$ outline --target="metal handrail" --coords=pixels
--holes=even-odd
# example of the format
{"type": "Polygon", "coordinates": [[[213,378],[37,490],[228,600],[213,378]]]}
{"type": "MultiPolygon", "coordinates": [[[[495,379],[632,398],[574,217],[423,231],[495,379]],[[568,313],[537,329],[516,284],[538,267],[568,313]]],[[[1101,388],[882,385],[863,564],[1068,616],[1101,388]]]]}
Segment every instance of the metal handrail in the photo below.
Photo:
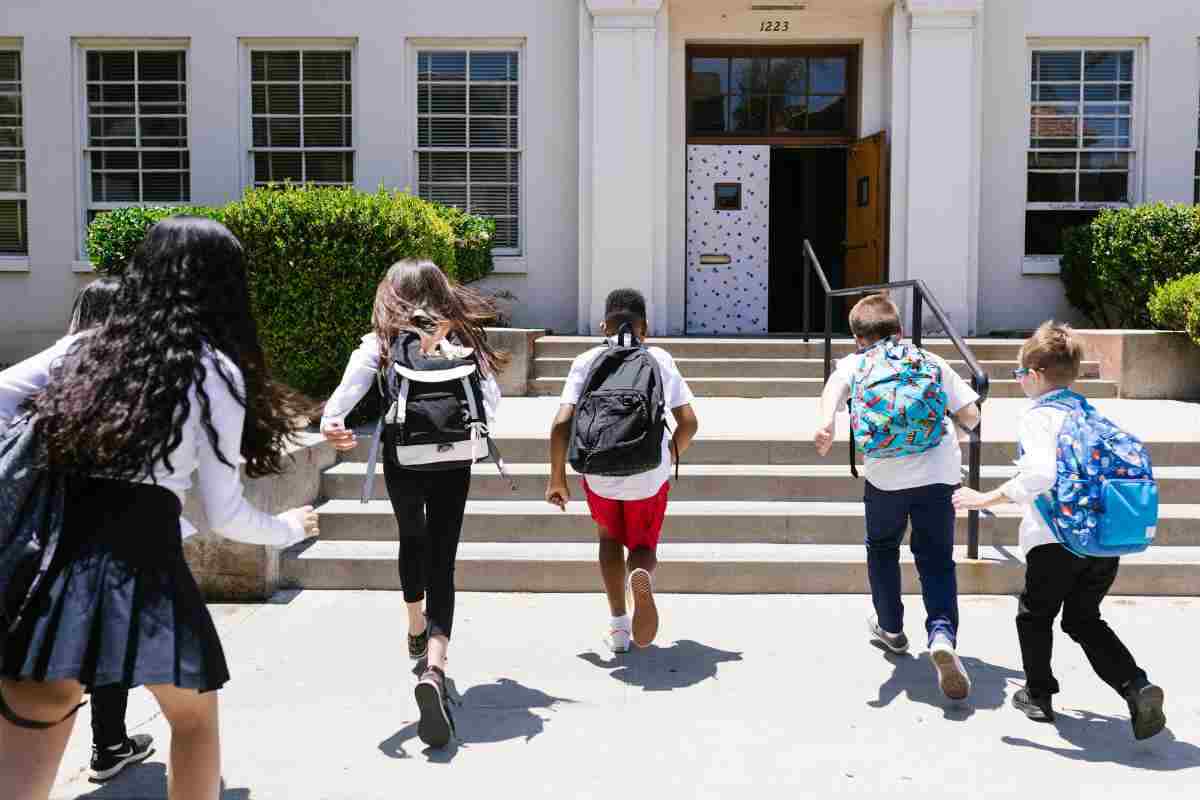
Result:
{"type": "MultiPolygon", "coordinates": [[[[804,279],[804,341],[809,342],[810,304],[808,300],[811,286],[811,275],[815,273],[824,294],[825,311],[824,378],[827,383],[832,371],[832,310],[834,297],[854,296],[892,290],[909,289],[913,290],[911,339],[916,346],[921,346],[923,306],[928,305],[929,310],[938,321],[970,371],[972,387],[979,396],[978,404],[981,408],[989,393],[989,377],[970,348],[954,328],[940,304],[924,282],[916,279],[833,290],[808,239],[803,245],[804,279]]],[[[967,485],[976,490],[980,489],[982,419],[975,429],[969,431],[967,485]]],[[[979,511],[969,511],[968,516],[968,559],[977,559],[979,543],[979,511]]]]}

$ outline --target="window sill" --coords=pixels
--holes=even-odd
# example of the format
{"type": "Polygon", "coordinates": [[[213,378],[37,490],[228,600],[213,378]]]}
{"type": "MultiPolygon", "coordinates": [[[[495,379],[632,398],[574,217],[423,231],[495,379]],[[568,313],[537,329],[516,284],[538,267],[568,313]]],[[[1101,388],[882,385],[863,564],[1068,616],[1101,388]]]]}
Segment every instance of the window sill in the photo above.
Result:
{"type": "Polygon", "coordinates": [[[30,259],[26,256],[0,256],[0,272],[25,273],[30,272],[30,259]]]}
{"type": "Polygon", "coordinates": [[[1060,264],[1061,256],[1025,256],[1022,265],[1022,275],[1059,275],[1061,271],[1061,266],[1060,264]]]}
{"type": "Polygon", "coordinates": [[[86,274],[95,273],[95,266],[89,261],[81,260],[77,260],[72,263],[72,271],[75,273],[86,274]]]}
{"type": "Polygon", "coordinates": [[[494,274],[527,274],[527,263],[525,257],[521,256],[495,256],[493,259],[494,274]]]}

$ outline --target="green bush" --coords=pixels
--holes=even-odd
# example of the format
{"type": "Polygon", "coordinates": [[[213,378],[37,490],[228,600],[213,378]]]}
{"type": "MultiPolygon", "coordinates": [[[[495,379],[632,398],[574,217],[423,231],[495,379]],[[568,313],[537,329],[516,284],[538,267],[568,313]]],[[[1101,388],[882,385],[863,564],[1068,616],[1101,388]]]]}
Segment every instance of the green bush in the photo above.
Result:
{"type": "Polygon", "coordinates": [[[1069,301],[1097,327],[1140,328],[1152,327],[1148,305],[1154,288],[1180,276],[1200,272],[1200,206],[1157,203],[1126,209],[1106,209],[1099,214],[1084,233],[1077,229],[1066,233],[1061,275],[1069,301]]]}
{"type": "Polygon", "coordinates": [[[1194,343],[1200,347],[1200,299],[1191,305],[1187,317],[1185,329],[1194,343]]]}
{"type": "Polygon", "coordinates": [[[247,257],[251,297],[262,342],[275,377],[309,396],[324,397],[336,387],[347,359],[369,328],[375,291],[388,266],[402,258],[430,258],[453,279],[460,281],[478,279],[492,267],[487,243],[494,223],[399,192],[364,193],[349,188],[283,187],[248,191],[241,200],[220,208],[126,208],[100,215],[88,229],[89,252],[100,273],[119,274],[153,222],[176,213],[198,213],[221,221],[242,241],[247,257]],[[460,254],[467,258],[466,270],[457,260],[460,254]]]}
{"type": "Polygon", "coordinates": [[[1148,308],[1152,320],[1157,327],[1166,330],[1183,330],[1187,328],[1189,316],[1193,307],[1200,304],[1200,272],[1173,280],[1161,285],[1154,290],[1148,308]]]}

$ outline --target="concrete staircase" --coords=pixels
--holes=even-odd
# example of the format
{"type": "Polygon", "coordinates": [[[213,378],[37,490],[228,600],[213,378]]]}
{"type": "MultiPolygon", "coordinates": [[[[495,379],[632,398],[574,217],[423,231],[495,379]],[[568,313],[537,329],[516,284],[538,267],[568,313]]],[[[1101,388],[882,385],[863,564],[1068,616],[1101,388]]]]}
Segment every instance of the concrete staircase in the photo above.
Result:
{"type": "MultiPolygon", "coordinates": [[[[866,593],[861,483],[850,476],[844,439],[827,459],[818,458],[810,441],[818,404],[812,397],[721,397],[708,394],[696,400],[702,430],[675,481],[660,552],[659,590],[670,592],[709,593],[866,593]]],[[[572,476],[573,501],[564,514],[541,500],[548,474],[548,428],[558,404],[552,397],[506,398],[496,429],[500,445],[520,486],[514,493],[489,463],[476,466],[457,567],[457,586],[467,591],[600,591],[594,532],[577,477],[572,476]]],[[[1124,561],[1115,593],[1149,595],[1200,595],[1200,404],[1099,399],[1097,406],[1150,444],[1164,503],[1156,548],[1124,561]]],[[[323,476],[322,538],[286,552],[281,570],[286,583],[303,588],[398,589],[396,529],[381,477],[377,478],[374,500],[360,504],[367,440],[323,476]]],[[[1018,510],[1003,508],[983,521],[979,560],[966,561],[966,519],[959,519],[959,584],[964,595],[1018,592],[1023,575],[1017,539],[1018,510]]],[[[706,386],[687,365],[700,363],[716,373],[731,361],[791,359],[800,349],[798,372],[819,356],[820,345],[778,341],[683,340],[670,346],[688,380],[700,391],[706,386]]],[[[1016,420],[1023,401],[996,398],[984,407],[984,486],[993,487],[1012,474],[1016,420]]],[[[553,338],[538,345],[539,369],[548,371],[591,340],[553,338]]],[[[983,360],[1011,364],[1013,342],[982,342],[975,351],[983,360]]],[[[910,557],[903,566],[907,592],[920,591],[910,557]]],[[[773,380],[742,376],[759,390],[773,380]]],[[[820,382],[819,370],[815,377],[788,380],[820,382]]],[[[732,379],[713,377],[711,386],[732,379]]]]}

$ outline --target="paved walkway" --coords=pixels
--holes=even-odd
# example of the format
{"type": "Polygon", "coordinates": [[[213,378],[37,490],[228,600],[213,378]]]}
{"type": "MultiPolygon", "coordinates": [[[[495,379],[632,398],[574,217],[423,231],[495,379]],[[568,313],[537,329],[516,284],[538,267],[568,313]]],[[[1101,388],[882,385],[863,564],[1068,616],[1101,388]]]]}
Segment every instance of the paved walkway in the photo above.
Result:
{"type": "MultiPolygon", "coordinates": [[[[1119,598],[1107,602],[1107,617],[1167,693],[1169,730],[1146,743],[1134,743],[1123,702],[1092,674],[1079,648],[1059,632],[1055,663],[1063,688],[1057,725],[1033,724],[1007,705],[1021,674],[1010,597],[962,598],[962,649],[976,685],[969,704],[955,706],[942,699],[925,656],[889,657],[868,644],[864,628],[868,597],[662,596],[664,623],[658,646],[613,660],[599,645],[607,615],[600,595],[461,595],[450,671],[465,702],[458,714],[463,744],[446,752],[428,752],[416,738],[409,662],[402,658],[400,593],[304,592],[266,605],[214,606],[234,676],[221,698],[226,791],[222,800],[303,800],[325,798],[731,797],[741,787],[752,787],[756,799],[844,795],[942,798],[1043,797],[1192,797],[1200,775],[1200,692],[1195,681],[1198,646],[1193,636],[1200,600],[1119,598]]],[[[164,799],[168,730],[144,690],[131,697],[131,728],[155,735],[159,754],[102,788],[87,784],[88,716],[81,712],[54,798],[164,799]]],[[[910,637],[920,631],[920,599],[907,599],[910,637]]]]}

